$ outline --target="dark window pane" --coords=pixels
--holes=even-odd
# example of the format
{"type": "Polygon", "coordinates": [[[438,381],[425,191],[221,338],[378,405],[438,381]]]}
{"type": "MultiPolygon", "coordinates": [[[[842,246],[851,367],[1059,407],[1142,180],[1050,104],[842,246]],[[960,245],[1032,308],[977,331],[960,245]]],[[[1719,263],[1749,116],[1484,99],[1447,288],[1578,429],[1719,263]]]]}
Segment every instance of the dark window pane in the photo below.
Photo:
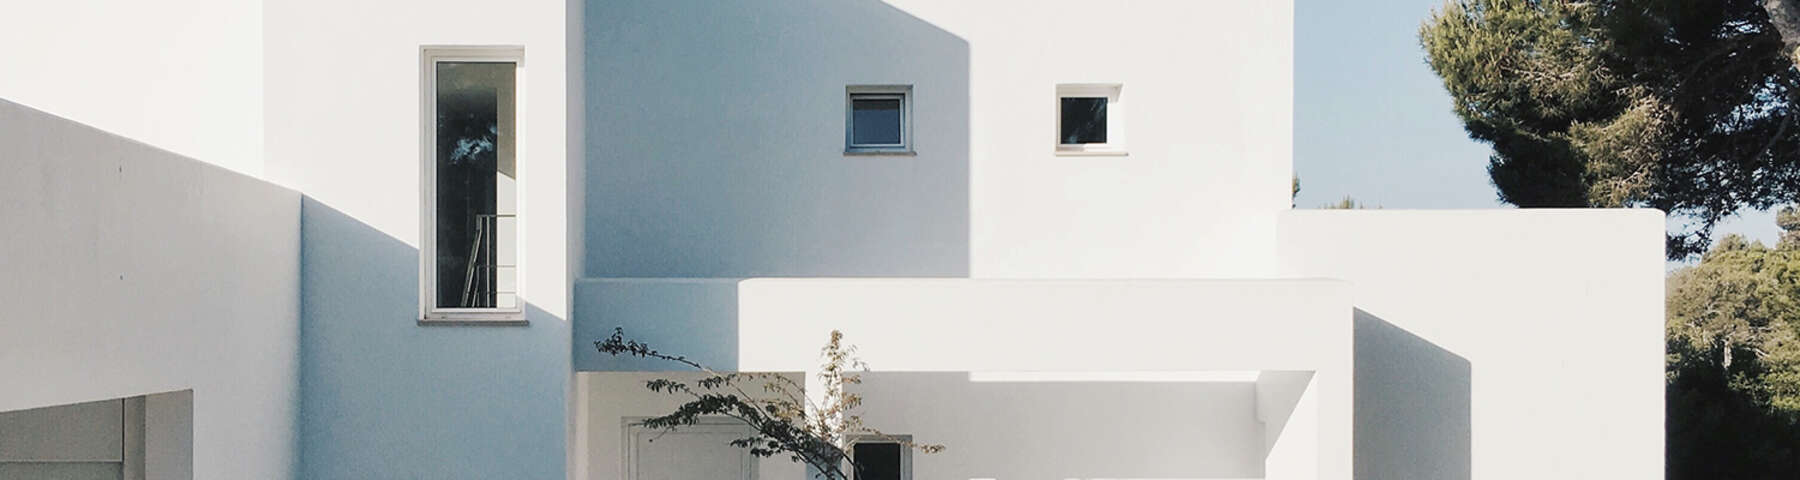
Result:
{"type": "Polygon", "coordinates": [[[515,63],[444,62],[436,64],[436,198],[436,236],[437,308],[513,307],[510,259],[513,253],[511,232],[514,161],[512,157],[515,63]]]}
{"type": "Polygon", "coordinates": [[[1107,97],[1062,97],[1060,101],[1061,126],[1059,140],[1060,144],[1107,144],[1107,122],[1106,117],[1107,97]]]}
{"type": "Polygon", "coordinates": [[[901,480],[901,459],[902,447],[899,443],[883,442],[855,443],[852,454],[856,465],[855,480],[901,480]]]}
{"type": "Polygon", "coordinates": [[[852,98],[852,146],[896,146],[902,144],[902,100],[895,98],[852,98]]]}

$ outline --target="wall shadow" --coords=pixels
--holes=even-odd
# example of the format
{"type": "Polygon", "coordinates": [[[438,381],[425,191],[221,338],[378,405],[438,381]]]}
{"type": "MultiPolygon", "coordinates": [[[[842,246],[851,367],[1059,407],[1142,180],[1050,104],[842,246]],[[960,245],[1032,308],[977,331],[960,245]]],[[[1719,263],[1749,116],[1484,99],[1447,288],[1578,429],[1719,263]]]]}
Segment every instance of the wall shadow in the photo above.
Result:
{"type": "Polygon", "coordinates": [[[573,328],[571,357],[574,371],[687,371],[691,368],[668,361],[631,357],[616,357],[599,352],[593,343],[611,336],[615,328],[623,328],[627,338],[646,343],[663,352],[686,356],[691,360],[717,370],[728,371],[738,369],[738,279],[587,279],[576,283],[574,310],[578,313],[573,328]]]}
{"type": "Polygon", "coordinates": [[[498,478],[560,480],[564,478],[568,324],[561,319],[526,303],[528,327],[426,327],[418,325],[418,250],[309,196],[301,204],[301,277],[299,453],[297,479],[425,478],[498,478]]]}
{"type": "Polygon", "coordinates": [[[1354,478],[1385,479],[1469,480],[1471,476],[1471,367],[1468,360],[1358,308],[1354,313],[1354,478]]]}
{"type": "Polygon", "coordinates": [[[969,44],[962,38],[877,0],[783,0],[726,2],[674,0],[650,2],[589,1],[586,6],[586,277],[968,276],[970,265],[970,155],[969,44]],[[846,85],[912,84],[915,155],[845,156],[846,85]]]}

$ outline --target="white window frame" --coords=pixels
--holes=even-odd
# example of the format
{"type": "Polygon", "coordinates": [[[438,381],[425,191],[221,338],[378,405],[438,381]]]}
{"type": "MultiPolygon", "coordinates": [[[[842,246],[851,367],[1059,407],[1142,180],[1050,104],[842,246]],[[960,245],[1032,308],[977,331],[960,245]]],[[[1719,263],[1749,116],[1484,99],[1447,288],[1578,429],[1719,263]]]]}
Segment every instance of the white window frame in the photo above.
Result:
{"type": "MultiPolygon", "coordinates": [[[[855,445],[862,443],[898,443],[900,452],[900,480],[913,480],[913,449],[911,445],[913,439],[911,435],[897,434],[888,434],[886,435],[856,435],[850,437],[848,454],[854,459],[855,445]]],[[[851,477],[855,479],[855,472],[851,471],[851,477]]]]}
{"type": "Polygon", "coordinates": [[[1055,151],[1058,156],[1127,156],[1126,143],[1128,131],[1127,125],[1126,104],[1121,101],[1122,83],[1079,83],[1077,84],[1057,84],[1056,89],[1054,133],[1057,140],[1055,151]],[[1106,113],[1107,131],[1107,143],[1083,144],[1062,144],[1062,124],[1061,99],[1068,97],[1103,97],[1107,99],[1106,113]]]}
{"type": "Polygon", "coordinates": [[[510,63],[515,64],[514,91],[514,169],[520,184],[517,192],[523,192],[526,159],[524,143],[517,140],[526,137],[524,50],[519,46],[445,46],[427,45],[420,48],[421,93],[420,106],[421,222],[419,308],[418,324],[424,325],[527,325],[523,308],[525,254],[521,240],[527,218],[524,203],[516,198],[514,242],[516,266],[514,270],[514,306],[501,308],[437,308],[436,209],[436,65],[443,62],[477,62],[510,63]]]}
{"type": "Polygon", "coordinates": [[[845,155],[915,155],[913,139],[913,89],[911,85],[851,85],[846,87],[845,96],[845,155]],[[861,145],[854,143],[854,103],[855,99],[899,99],[901,104],[900,144],[861,145]]]}

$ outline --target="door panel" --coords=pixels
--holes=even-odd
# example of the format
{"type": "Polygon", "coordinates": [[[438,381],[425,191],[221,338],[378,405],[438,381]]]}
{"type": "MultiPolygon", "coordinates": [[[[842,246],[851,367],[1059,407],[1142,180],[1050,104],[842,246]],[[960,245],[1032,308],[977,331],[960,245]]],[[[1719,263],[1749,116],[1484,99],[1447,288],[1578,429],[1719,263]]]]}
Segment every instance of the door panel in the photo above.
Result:
{"type": "Polygon", "coordinates": [[[751,432],[748,427],[726,421],[715,421],[687,427],[673,431],[648,430],[634,426],[628,428],[628,447],[626,463],[628,471],[628,480],[755,480],[756,460],[746,449],[732,446],[729,442],[748,436],[751,432]]]}

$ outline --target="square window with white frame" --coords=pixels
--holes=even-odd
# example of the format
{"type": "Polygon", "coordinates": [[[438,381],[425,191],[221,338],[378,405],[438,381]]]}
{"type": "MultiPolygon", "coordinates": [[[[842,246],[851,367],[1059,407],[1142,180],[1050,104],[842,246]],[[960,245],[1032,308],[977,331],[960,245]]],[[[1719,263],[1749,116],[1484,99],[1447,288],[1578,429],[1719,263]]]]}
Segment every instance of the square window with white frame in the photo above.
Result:
{"type": "Polygon", "coordinates": [[[846,154],[913,154],[912,137],[912,89],[910,85],[863,85],[846,87],[846,117],[845,150],[846,154]]]}
{"type": "Polygon", "coordinates": [[[1061,155],[1126,155],[1125,146],[1124,105],[1121,99],[1122,86],[1118,84],[1062,84],[1057,86],[1057,139],[1056,152],[1061,155]]]}
{"type": "Polygon", "coordinates": [[[423,47],[422,163],[421,322],[479,323],[484,322],[523,322],[518,293],[519,241],[518,189],[519,83],[523,50],[513,47],[423,47]]]}

